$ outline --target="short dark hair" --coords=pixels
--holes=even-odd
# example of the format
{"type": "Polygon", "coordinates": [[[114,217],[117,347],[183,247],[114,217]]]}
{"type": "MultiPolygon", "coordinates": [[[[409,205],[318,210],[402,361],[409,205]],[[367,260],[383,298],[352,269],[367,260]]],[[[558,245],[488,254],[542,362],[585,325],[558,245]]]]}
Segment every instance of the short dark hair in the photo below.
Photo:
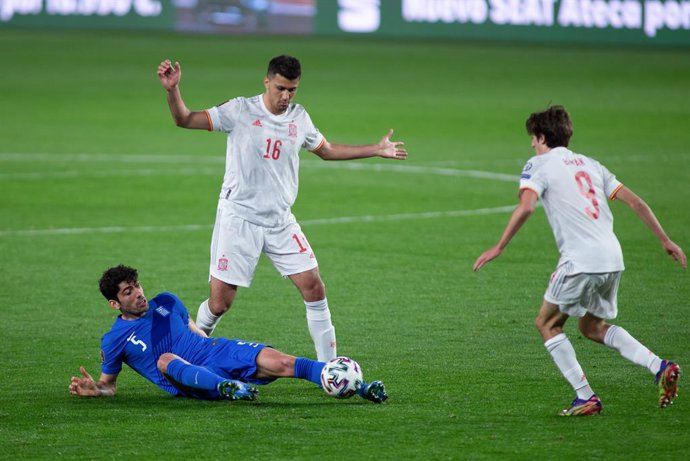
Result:
{"type": "Polygon", "coordinates": [[[138,282],[138,274],[137,270],[131,267],[120,264],[120,265],[107,269],[103,274],[99,282],[99,288],[103,296],[108,300],[118,300],[117,295],[119,291],[119,284],[122,282],[138,282]]]}
{"type": "Polygon", "coordinates": [[[527,133],[538,137],[542,135],[545,137],[545,142],[548,147],[553,148],[561,146],[567,147],[573,134],[573,129],[572,122],[568,113],[564,107],[560,105],[549,106],[545,111],[532,113],[526,122],[527,133]]]}
{"type": "Polygon", "coordinates": [[[289,80],[294,80],[301,77],[301,66],[299,60],[293,56],[285,55],[281,55],[271,59],[268,66],[267,75],[270,79],[277,74],[279,74],[289,80]]]}

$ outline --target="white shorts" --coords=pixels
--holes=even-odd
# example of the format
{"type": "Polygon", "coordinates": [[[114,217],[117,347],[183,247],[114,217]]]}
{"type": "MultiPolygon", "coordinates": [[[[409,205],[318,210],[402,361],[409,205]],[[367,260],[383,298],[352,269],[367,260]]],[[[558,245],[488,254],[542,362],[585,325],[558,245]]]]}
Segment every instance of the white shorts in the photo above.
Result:
{"type": "Polygon", "coordinates": [[[567,264],[558,267],[552,276],[543,299],[549,302],[558,305],[561,312],[574,317],[582,317],[588,312],[601,319],[614,319],[617,315],[617,293],[622,272],[615,272],[594,274],[590,273],[567,274],[567,264]]]}
{"type": "Polygon", "coordinates": [[[261,252],[267,255],[281,275],[285,277],[310,270],[318,266],[316,257],[294,216],[283,225],[271,228],[256,225],[234,215],[219,204],[211,243],[210,260],[210,276],[227,283],[243,287],[250,287],[261,252]]]}

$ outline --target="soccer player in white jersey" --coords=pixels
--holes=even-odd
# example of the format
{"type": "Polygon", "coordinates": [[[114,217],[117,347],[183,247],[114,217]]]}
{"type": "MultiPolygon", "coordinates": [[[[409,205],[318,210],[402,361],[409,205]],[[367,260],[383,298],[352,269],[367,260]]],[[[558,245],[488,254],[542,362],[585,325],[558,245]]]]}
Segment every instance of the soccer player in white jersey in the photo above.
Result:
{"type": "Polygon", "coordinates": [[[206,110],[191,111],[183,101],[179,87],[181,72],[180,64],[165,60],[158,67],[157,74],[167,94],[167,100],[175,123],[182,128],[227,132],[226,164],[211,245],[210,272],[210,297],[200,305],[197,316],[197,326],[210,335],[221,317],[231,306],[238,288],[250,286],[260,254],[265,253],[282,276],[290,278],[302,295],[305,304],[308,327],[315,345],[318,361],[326,361],[336,356],[336,339],[324,286],[313,251],[291,211],[298,192],[299,151],[303,147],[325,160],[342,160],[375,157],[403,160],[408,156],[401,142],[391,142],[392,129],[377,144],[359,145],[332,144],[318,131],[303,106],[291,102],[297,91],[301,76],[301,65],[295,57],[283,55],[270,60],[264,82],[265,92],[250,98],[238,97],[206,110]]]}
{"type": "Polygon", "coordinates": [[[613,217],[606,199],[617,199],[628,205],[659,239],[664,250],[686,269],[687,260],[683,250],[668,237],[649,206],[597,161],[566,149],[573,132],[569,113],[561,106],[553,106],[544,111],[531,114],[525,125],[536,155],[527,162],[521,174],[519,201],[498,243],[478,257],[473,266],[474,272],[498,257],[535,209],[537,200],[541,199],[560,253],[560,260],[550,280],[535,324],[560,371],[576,392],[576,397],[569,407],[560,413],[565,416],[595,415],[602,411],[601,401],[592,389],[577,359],[572,345],[562,329],[570,315],[579,318],[579,329],[589,339],[615,349],[625,358],[648,369],[655,376],[659,391],[659,404],[662,408],[671,404],[676,396],[680,369],[677,364],[660,358],[635,339],[624,328],[605,322],[617,316],[617,292],[621,275],[624,268],[621,247],[613,231],[613,217]]]}

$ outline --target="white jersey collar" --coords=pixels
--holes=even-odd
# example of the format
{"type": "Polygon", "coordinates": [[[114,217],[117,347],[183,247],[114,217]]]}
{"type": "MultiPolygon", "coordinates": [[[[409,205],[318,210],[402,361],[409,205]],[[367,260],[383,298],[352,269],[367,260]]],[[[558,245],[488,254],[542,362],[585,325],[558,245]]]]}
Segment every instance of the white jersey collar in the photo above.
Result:
{"type": "Polygon", "coordinates": [[[260,106],[261,108],[266,115],[275,120],[280,121],[286,118],[289,113],[294,106],[291,102],[286,110],[286,111],[279,115],[276,115],[269,111],[265,104],[263,97],[265,93],[259,94],[260,106]]]}

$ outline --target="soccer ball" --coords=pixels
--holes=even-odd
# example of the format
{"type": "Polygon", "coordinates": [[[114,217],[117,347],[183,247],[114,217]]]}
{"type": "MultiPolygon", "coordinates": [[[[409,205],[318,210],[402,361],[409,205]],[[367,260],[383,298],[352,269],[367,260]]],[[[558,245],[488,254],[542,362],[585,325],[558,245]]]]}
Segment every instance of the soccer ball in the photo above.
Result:
{"type": "Polygon", "coordinates": [[[327,362],[322,370],[320,375],[322,387],[328,395],[338,398],[347,398],[352,397],[363,384],[363,375],[359,364],[355,361],[347,357],[339,356],[327,362]]]}

